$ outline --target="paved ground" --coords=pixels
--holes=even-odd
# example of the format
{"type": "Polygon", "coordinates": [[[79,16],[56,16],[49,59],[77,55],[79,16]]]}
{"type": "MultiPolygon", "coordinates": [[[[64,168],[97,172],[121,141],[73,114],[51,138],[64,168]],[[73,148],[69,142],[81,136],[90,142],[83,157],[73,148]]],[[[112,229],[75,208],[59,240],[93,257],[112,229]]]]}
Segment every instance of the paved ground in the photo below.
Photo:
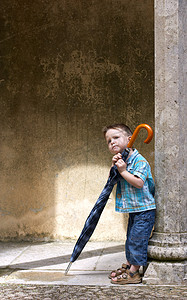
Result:
{"type": "Polygon", "coordinates": [[[160,287],[152,286],[147,287],[143,286],[135,286],[117,287],[95,286],[75,286],[53,285],[14,285],[4,285],[0,286],[0,299],[13,299],[18,300],[22,299],[33,300],[64,299],[78,299],[80,300],[101,299],[105,300],[110,299],[120,300],[118,299],[148,299],[152,300],[157,299],[178,299],[183,300],[187,299],[187,290],[183,287],[178,287],[170,286],[172,287],[158,286],[160,287]]]}
{"type": "Polygon", "coordinates": [[[108,277],[109,271],[114,269],[119,266],[124,262],[124,245],[121,243],[113,242],[97,243],[89,242],[76,262],[74,262],[67,276],[65,276],[64,272],[68,265],[75,242],[57,242],[25,243],[0,243],[0,299],[6,300],[7,299],[34,299],[38,300],[59,299],[117,299],[178,299],[183,300],[187,299],[187,286],[166,286],[163,282],[163,286],[149,285],[142,283],[137,285],[119,286],[112,285],[108,277]]]}

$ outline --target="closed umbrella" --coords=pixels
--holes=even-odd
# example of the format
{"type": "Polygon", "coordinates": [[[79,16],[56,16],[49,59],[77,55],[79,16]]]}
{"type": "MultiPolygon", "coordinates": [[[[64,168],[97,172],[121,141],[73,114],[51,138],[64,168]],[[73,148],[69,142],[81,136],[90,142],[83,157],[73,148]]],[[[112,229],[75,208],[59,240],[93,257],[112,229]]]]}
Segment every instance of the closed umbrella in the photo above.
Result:
{"type": "MultiPolygon", "coordinates": [[[[116,164],[111,168],[110,172],[109,177],[99,197],[89,215],[87,219],[80,235],[74,247],[70,260],[70,262],[65,272],[65,275],[67,275],[72,263],[76,260],[82,251],[86,244],[90,238],[98,222],[104,208],[115,184],[120,180],[121,176],[117,169],[117,168],[116,164]]],[[[135,130],[128,145],[127,146],[128,148],[123,151],[122,154],[122,158],[125,162],[127,158],[130,150],[128,149],[132,147],[132,146],[141,128],[145,128],[148,132],[148,136],[146,140],[144,142],[148,144],[151,140],[153,136],[153,132],[150,126],[146,124],[140,124],[135,130]]]]}

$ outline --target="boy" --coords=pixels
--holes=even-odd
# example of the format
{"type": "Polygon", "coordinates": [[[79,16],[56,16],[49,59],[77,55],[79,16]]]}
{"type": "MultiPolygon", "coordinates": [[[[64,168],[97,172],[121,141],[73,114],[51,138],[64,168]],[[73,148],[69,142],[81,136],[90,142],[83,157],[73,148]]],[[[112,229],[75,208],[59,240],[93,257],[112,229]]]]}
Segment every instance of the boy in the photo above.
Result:
{"type": "Polygon", "coordinates": [[[125,213],[129,213],[128,227],[127,232],[127,238],[125,246],[126,256],[127,262],[122,267],[110,273],[109,278],[111,278],[111,283],[116,284],[141,283],[141,278],[139,271],[140,266],[146,266],[147,262],[147,254],[148,242],[155,220],[155,215],[156,209],[154,197],[154,182],[151,173],[150,165],[142,155],[135,149],[131,148],[126,162],[123,161],[121,153],[123,152],[131,138],[132,133],[129,127],[123,124],[114,124],[104,128],[103,131],[109,150],[113,155],[112,162],[112,166],[116,165],[119,173],[123,178],[117,183],[116,196],[116,211],[125,213]]]}

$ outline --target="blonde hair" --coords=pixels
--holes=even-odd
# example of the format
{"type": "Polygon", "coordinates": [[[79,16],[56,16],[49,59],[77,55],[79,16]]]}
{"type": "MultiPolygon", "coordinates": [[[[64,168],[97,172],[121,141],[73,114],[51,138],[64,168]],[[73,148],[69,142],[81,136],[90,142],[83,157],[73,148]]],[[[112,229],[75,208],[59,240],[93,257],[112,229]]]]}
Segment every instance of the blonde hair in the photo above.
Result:
{"type": "Polygon", "coordinates": [[[102,130],[102,131],[104,135],[104,137],[105,137],[108,130],[111,129],[120,129],[126,133],[128,134],[126,135],[132,136],[132,132],[130,128],[126,125],[122,123],[116,124],[118,123],[110,125],[109,126],[105,126],[102,130]]]}

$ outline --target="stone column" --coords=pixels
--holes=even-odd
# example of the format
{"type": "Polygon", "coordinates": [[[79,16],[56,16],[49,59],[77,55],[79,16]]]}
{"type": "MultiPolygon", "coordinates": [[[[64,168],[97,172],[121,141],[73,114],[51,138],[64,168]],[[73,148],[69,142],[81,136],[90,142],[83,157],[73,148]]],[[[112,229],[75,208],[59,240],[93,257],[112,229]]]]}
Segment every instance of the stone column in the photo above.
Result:
{"type": "Polygon", "coordinates": [[[186,276],[185,273],[185,267],[187,248],[186,249],[187,225],[187,175],[187,144],[186,140],[187,122],[187,81],[186,77],[187,69],[187,41],[186,37],[187,25],[187,0],[155,0],[155,171],[156,191],[157,213],[155,232],[150,242],[149,251],[150,262],[144,277],[144,282],[152,284],[184,284],[186,276]]]}

